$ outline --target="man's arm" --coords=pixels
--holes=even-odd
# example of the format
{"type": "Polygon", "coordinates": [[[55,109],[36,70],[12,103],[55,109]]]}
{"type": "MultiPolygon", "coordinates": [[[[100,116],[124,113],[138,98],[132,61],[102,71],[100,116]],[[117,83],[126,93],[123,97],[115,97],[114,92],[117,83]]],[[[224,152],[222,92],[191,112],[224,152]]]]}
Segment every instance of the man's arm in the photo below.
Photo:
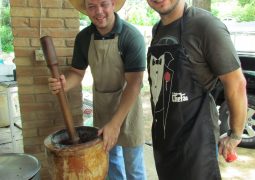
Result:
{"type": "Polygon", "coordinates": [[[119,134],[121,126],[132,106],[136,100],[139,93],[140,93],[142,81],[143,81],[143,72],[128,72],[130,73],[125,73],[126,85],[121,98],[120,103],[116,112],[110,122],[106,124],[103,128],[99,130],[99,135],[103,133],[104,143],[104,147],[106,151],[108,151],[116,144],[119,134]]]}
{"type": "Polygon", "coordinates": [[[75,87],[79,85],[81,82],[84,76],[85,72],[85,70],[81,70],[71,67],[68,73],[68,74],[66,79],[64,75],[60,75],[60,82],[58,79],[54,78],[50,78],[48,79],[49,87],[50,91],[51,89],[52,94],[56,94],[60,91],[61,87],[63,87],[65,92],[66,92],[75,87]]]}
{"type": "Polygon", "coordinates": [[[65,91],[68,91],[73,88],[81,84],[81,83],[83,79],[85,74],[85,70],[81,70],[71,67],[67,76],[66,80],[67,82],[65,87],[65,91]]]}
{"type": "MultiPolygon", "coordinates": [[[[229,110],[229,119],[230,127],[232,131],[235,135],[240,136],[243,134],[244,124],[246,120],[247,112],[247,103],[246,84],[246,80],[242,72],[241,68],[240,68],[236,70],[227,74],[219,76],[224,88],[225,98],[227,102],[229,110]]],[[[238,140],[228,137],[228,136],[221,139],[220,140],[219,153],[223,155],[225,159],[227,158],[227,154],[229,153],[233,153],[235,148],[241,141],[242,140],[238,140]]]]}

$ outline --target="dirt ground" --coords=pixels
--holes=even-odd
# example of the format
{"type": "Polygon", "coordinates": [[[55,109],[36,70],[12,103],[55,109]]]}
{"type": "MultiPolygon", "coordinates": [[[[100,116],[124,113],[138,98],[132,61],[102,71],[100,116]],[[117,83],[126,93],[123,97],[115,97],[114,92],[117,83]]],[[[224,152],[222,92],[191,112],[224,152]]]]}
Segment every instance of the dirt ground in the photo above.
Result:
{"type": "MultiPolygon", "coordinates": [[[[255,149],[251,149],[243,148],[238,147],[237,149],[238,159],[235,161],[231,163],[227,163],[220,155],[219,159],[219,164],[222,177],[223,180],[255,180],[255,149]]],[[[151,142],[151,124],[152,120],[150,102],[150,96],[148,88],[148,84],[145,84],[143,91],[142,89],[143,107],[144,111],[145,129],[145,136],[146,142],[151,142]]],[[[151,167],[146,167],[149,171],[148,180],[150,179],[149,177],[153,178],[150,180],[155,180],[156,174],[155,170],[151,168],[155,168],[154,165],[151,167]]],[[[149,151],[153,151],[151,147],[149,151]]],[[[152,152],[150,152],[150,155],[152,155],[152,152]]]]}

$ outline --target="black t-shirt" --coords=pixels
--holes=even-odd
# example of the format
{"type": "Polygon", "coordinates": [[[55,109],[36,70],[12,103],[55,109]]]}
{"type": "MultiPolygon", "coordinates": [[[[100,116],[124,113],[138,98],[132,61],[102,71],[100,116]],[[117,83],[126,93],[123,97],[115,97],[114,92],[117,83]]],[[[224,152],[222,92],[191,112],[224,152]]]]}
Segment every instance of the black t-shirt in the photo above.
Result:
{"type": "Polygon", "coordinates": [[[188,54],[193,66],[194,72],[198,81],[202,85],[207,89],[212,89],[217,81],[217,76],[225,74],[235,70],[240,67],[240,62],[234,47],[229,33],[226,26],[218,19],[206,11],[198,8],[193,7],[189,7],[186,11],[183,20],[183,29],[181,33],[181,18],[172,23],[168,25],[163,26],[159,24],[158,28],[154,27],[155,35],[153,39],[152,44],[174,44],[180,42],[180,37],[182,38],[181,42],[188,54]]]}

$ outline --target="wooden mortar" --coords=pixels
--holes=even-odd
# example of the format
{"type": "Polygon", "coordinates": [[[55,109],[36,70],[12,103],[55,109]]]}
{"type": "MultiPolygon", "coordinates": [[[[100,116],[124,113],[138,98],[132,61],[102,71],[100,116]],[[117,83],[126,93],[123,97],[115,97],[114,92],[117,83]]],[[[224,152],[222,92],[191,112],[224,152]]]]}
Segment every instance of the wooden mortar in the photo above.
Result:
{"type": "MultiPolygon", "coordinates": [[[[64,117],[66,129],[61,130],[54,133],[50,135],[45,139],[44,144],[46,148],[46,152],[48,164],[48,168],[50,175],[53,180],[105,180],[108,170],[108,153],[104,150],[103,146],[103,142],[102,138],[97,136],[98,129],[93,127],[80,126],[75,128],[73,124],[73,120],[72,117],[63,88],[62,88],[58,94],[57,94],[64,117]]],[[[54,46],[50,36],[45,36],[40,39],[46,61],[48,66],[51,71],[53,77],[59,79],[58,64],[54,46]]]]}

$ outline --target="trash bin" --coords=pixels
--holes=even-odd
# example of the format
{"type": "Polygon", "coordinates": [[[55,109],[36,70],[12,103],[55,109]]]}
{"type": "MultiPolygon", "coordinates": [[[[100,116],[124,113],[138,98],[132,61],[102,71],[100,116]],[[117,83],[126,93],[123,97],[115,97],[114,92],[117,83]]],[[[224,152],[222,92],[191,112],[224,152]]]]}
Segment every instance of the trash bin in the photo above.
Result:
{"type": "Polygon", "coordinates": [[[0,179],[3,180],[40,180],[40,170],[41,166],[38,160],[34,156],[26,154],[20,153],[3,153],[5,154],[0,154],[0,179]]]}

